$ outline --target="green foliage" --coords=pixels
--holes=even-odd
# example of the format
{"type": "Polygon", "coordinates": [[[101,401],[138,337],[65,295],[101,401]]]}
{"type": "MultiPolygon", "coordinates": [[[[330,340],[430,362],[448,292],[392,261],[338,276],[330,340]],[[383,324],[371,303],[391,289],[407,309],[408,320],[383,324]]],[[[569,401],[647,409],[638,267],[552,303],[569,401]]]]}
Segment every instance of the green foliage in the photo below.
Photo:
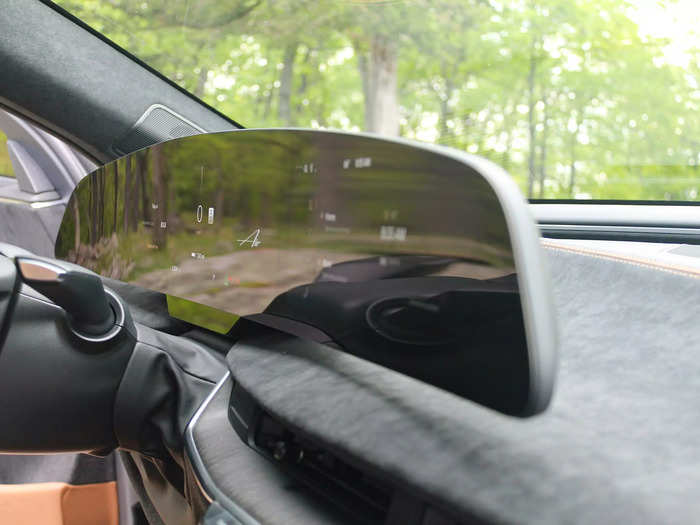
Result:
{"type": "Polygon", "coordinates": [[[7,147],[7,137],[0,130],[0,176],[10,177],[14,176],[13,168],[7,147]]]}
{"type": "Polygon", "coordinates": [[[396,119],[401,135],[455,147],[493,159],[510,171],[526,193],[533,198],[560,198],[697,200],[700,181],[696,170],[700,157],[699,89],[700,53],[692,50],[688,66],[682,67],[667,61],[665,40],[643,35],[631,15],[634,5],[624,0],[417,0],[401,2],[286,0],[58,0],[59,4],[196,95],[248,127],[298,126],[370,130],[370,118],[396,119]],[[398,100],[396,112],[373,117],[376,93],[398,100]],[[371,87],[373,66],[385,68],[382,85],[371,87]],[[396,78],[395,88],[385,79],[396,78]]]}
{"type": "Polygon", "coordinates": [[[198,326],[223,334],[228,333],[238,320],[239,316],[229,313],[217,308],[214,308],[167,294],[166,298],[169,313],[173,316],[191,323],[198,326]]]}

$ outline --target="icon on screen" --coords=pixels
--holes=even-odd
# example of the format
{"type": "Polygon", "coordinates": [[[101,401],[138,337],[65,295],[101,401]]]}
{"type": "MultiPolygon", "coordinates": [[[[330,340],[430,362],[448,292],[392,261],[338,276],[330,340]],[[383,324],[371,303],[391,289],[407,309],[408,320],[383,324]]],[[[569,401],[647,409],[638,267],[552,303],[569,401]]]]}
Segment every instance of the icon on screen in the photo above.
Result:
{"type": "Polygon", "coordinates": [[[257,229],[244,239],[238,239],[239,245],[240,247],[247,243],[250,243],[251,247],[257,247],[262,243],[259,239],[261,229],[257,229]]]}
{"type": "Polygon", "coordinates": [[[407,236],[407,227],[398,227],[390,225],[384,225],[380,227],[380,239],[384,241],[405,241],[407,236]]]}

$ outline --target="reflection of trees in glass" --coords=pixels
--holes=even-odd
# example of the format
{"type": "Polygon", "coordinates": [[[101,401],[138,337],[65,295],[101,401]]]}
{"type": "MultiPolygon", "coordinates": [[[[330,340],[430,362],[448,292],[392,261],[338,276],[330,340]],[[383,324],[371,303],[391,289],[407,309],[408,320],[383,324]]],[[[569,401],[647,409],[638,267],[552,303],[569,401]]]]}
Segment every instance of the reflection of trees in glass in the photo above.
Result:
{"type": "Polygon", "coordinates": [[[69,202],[56,243],[56,255],[68,259],[115,278],[125,277],[133,266],[132,256],[124,250],[124,233],[134,233],[150,224],[150,198],[148,194],[151,183],[147,162],[150,150],[144,150],[100,168],[81,182],[69,202]]]}
{"type": "Polygon", "coordinates": [[[154,218],[151,225],[153,244],[160,249],[165,249],[167,245],[167,225],[170,194],[168,190],[168,180],[166,162],[162,144],[157,144],[150,148],[152,163],[152,179],[154,191],[154,218]]]}
{"type": "Polygon", "coordinates": [[[157,145],[99,169],[80,183],[66,213],[57,242],[57,255],[124,281],[156,269],[168,269],[190,259],[195,252],[210,258],[253,247],[239,242],[261,227],[263,248],[316,248],[347,253],[434,253],[498,261],[511,267],[509,239],[500,207],[486,183],[459,164],[416,149],[356,137],[304,132],[259,131],[200,135],[157,145]],[[387,245],[379,236],[382,227],[398,227],[409,233],[406,242],[387,245]],[[356,168],[349,159],[372,158],[372,167],[356,168]],[[208,222],[208,208],[213,208],[213,225],[208,222]],[[333,220],[320,216],[321,211],[333,215],[333,220]],[[469,239],[471,244],[455,242],[460,238],[469,239]]]}

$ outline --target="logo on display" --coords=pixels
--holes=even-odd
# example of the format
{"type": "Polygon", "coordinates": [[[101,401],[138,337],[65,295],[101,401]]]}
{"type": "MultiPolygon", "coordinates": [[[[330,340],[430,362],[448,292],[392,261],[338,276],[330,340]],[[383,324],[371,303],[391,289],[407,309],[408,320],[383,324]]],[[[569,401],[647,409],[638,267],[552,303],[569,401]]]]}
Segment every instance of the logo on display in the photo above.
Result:
{"type": "Polygon", "coordinates": [[[257,229],[244,239],[238,239],[239,246],[243,246],[244,244],[249,243],[251,247],[256,247],[260,245],[261,241],[259,240],[261,229],[257,229]]]}

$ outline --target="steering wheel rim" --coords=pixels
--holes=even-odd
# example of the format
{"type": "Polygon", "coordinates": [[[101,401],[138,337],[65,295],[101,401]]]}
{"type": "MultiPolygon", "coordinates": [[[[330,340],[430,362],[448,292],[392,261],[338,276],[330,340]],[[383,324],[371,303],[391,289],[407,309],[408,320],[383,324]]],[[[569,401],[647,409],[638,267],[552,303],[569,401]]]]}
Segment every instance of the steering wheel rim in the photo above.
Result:
{"type": "Polygon", "coordinates": [[[0,352],[2,349],[7,331],[8,320],[10,316],[18,286],[18,277],[16,268],[13,259],[0,254],[0,352]]]}

